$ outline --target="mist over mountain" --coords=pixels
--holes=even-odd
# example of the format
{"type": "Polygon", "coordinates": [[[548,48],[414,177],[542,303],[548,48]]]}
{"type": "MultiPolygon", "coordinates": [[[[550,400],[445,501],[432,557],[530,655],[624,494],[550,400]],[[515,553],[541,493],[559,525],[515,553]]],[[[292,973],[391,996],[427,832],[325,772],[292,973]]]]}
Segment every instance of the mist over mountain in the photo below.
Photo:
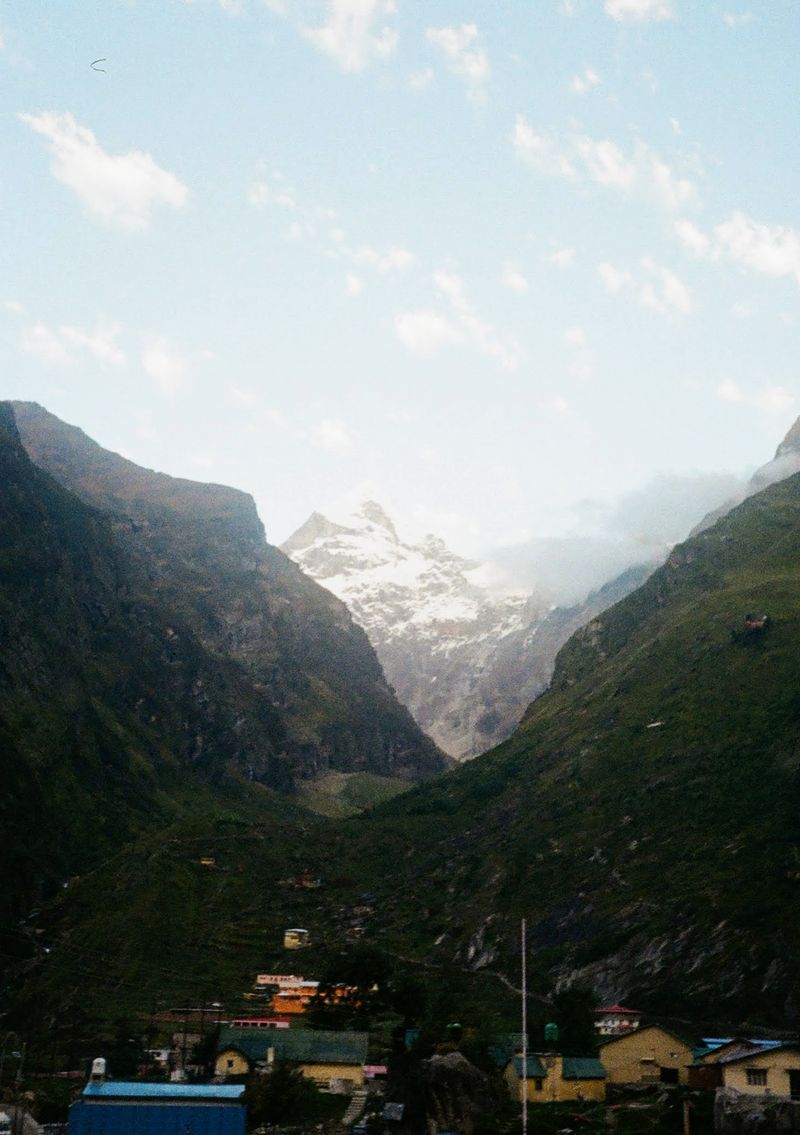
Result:
{"type": "Polygon", "coordinates": [[[440,988],[443,974],[461,989],[458,1020],[480,1023],[486,1003],[516,1015],[507,986],[517,983],[519,918],[528,920],[530,994],[535,999],[582,980],[600,997],[629,1000],[656,1016],[786,1028],[800,1021],[798,881],[800,877],[800,760],[798,753],[800,662],[800,474],[750,497],[702,534],[683,542],[642,585],[582,626],[559,652],[552,682],[508,740],[495,750],[350,822],[333,824],[284,816],[270,824],[267,851],[263,825],[244,823],[231,841],[223,824],[203,826],[203,844],[225,864],[226,885],[192,901],[202,883],[194,828],[167,843],[158,857],[140,843],[94,878],[79,883],[52,910],[50,929],[54,960],[25,976],[30,998],[44,981],[76,988],[69,950],[59,957],[61,942],[91,958],[106,945],[75,996],[92,1000],[132,970],[147,972],[147,991],[124,994],[132,1007],[168,988],[172,997],[203,975],[204,986],[235,994],[248,967],[286,962],[279,948],[281,926],[302,924],[319,944],[319,965],[327,951],[346,948],[350,911],[360,903],[367,878],[371,900],[363,924],[364,942],[440,988]],[[278,890],[279,881],[303,866],[324,878],[323,889],[309,893],[278,890]],[[151,974],[146,964],[152,940],[160,943],[162,970],[151,974]],[[770,616],[765,628],[749,631],[746,616],[754,611],[770,616]],[[126,906],[143,912],[134,935],[127,931],[126,906]],[[104,903],[97,881],[123,898],[119,905],[104,903]]]}
{"type": "Polygon", "coordinates": [[[340,523],[315,512],[281,547],[311,576],[343,600],[370,638],[389,680],[418,723],[448,753],[458,759],[470,759],[506,739],[531,701],[547,687],[558,650],[576,629],[641,583],[706,511],[739,490],[740,480],[728,474],[660,477],[642,489],[626,494],[612,509],[585,501],[574,513],[575,536],[536,539],[521,545],[494,550],[491,559],[482,563],[457,556],[439,539],[430,535],[418,543],[403,542],[387,512],[375,501],[365,502],[340,523]]]}

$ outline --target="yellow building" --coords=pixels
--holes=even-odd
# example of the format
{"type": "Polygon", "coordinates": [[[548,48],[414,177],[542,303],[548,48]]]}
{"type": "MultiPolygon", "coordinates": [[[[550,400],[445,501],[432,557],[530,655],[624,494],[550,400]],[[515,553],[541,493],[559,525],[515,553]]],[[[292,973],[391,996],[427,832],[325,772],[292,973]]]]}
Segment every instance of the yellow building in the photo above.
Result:
{"type": "Polygon", "coordinates": [[[286,1061],[326,1090],[352,1090],[363,1085],[365,1081],[364,1066],[367,1054],[368,1034],[362,1032],[298,1029],[275,1030],[226,1028],[222,1030],[215,1065],[215,1074],[224,1077],[246,1076],[257,1068],[267,1068],[276,1061],[286,1061]]]}
{"type": "Polygon", "coordinates": [[[788,1044],[773,1048],[754,1050],[747,1054],[724,1057],[718,1062],[722,1071],[722,1084],[741,1093],[760,1096],[767,1095],[800,1100],[800,1045],[788,1044]]]}
{"type": "MultiPolygon", "coordinates": [[[[603,1100],[605,1096],[606,1069],[597,1058],[568,1057],[555,1053],[528,1054],[527,1061],[527,1097],[529,1102],[542,1103],[568,1101],[603,1100]]],[[[517,1055],[506,1065],[505,1078],[513,1097],[521,1102],[523,1086],[522,1074],[523,1068],[522,1055],[517,1055]]]]}
{"type": "Polygon", "coordinates": [[[602,1042],[599,1047],[599,1055],[608,1073],[608,1081],[614,1083],[653,1083],[657,1082],[686,1084],[688,1080],[688,1069],[694,1059],[691,1045],[659,1025],[650,1025],[602,1042]]]}

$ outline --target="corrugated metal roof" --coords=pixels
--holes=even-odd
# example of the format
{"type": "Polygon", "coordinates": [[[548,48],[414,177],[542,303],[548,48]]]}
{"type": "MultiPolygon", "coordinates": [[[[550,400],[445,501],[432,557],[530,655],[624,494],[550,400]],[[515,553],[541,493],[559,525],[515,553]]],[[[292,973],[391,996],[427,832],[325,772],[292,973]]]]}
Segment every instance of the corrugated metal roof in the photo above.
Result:
{"type": "Polygon", "coordinates": [[[300,1029],[268,1030],[222,1029],[217,1050],[218,1054],[229,1048],[237,1048],[251,1060],[265,1061],[268,1048],[274,1049],[275,1059],[301,1063],[331,1063],[363,1065],[366,1061],[368,1046],[368,1033],[359,1032],[300,1029]]]}
{"type": "Polygon", "coordinates": [[[595,1058],[581,1057],[564,1057],[562,1078],[567,1080],[588,1079],[607,1079],[607,1072],[601,1061],[595,1058]]]}
{"type": "MultiPolygon", "coordinates": [[[[536,1055],[530,1054],[527,1057],[527,1076],[529,1079],[534,1078],[544,1078],[547,1074],[546,1070],[536,1055]]],[[[521,1079],[523,1072],[523,1063],[521,1055],[514,1058],[514,1067],[517,1074],[521,1079]]]]}
{"type": "Polygon", "coordinates": [[[83,1090],[82,1097],[88,1099],[182,1099],[195,1100],[199,1099],[228,1101],[241,1099],[245,1090],[243,1085],[192,1084],[184,1083],[150,1083],[138,1082],[106,1081],[89,1083],[83,1090]]]}

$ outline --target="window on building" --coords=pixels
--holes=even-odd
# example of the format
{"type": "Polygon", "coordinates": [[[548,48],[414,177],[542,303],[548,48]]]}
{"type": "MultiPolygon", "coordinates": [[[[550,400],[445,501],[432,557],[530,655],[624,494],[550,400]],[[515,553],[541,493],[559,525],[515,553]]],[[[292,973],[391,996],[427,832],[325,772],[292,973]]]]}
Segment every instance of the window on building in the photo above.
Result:
{"type": "Polygon", "coordinates": [[[543,1078],[535,1078],[535,1091],[543,1091],[543,1078]]]}
{"type": "Polygon", "coordinates": [[[746,1068],[746,1080],[748,1085],[759,1086],[766,1086],[767,1082],[767,1070],[756,1068],[746,1068]]]}

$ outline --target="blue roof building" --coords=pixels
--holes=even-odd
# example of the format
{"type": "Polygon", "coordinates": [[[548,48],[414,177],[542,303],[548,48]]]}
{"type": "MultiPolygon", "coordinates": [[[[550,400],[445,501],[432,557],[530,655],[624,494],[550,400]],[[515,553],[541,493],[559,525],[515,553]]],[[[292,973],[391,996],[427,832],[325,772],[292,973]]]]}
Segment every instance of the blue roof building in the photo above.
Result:
{"type": "Polygon", "coordinates": [[[245,1135],[246,1109],[243,1102],[244,1085],[228,1085],[169,1083],[139,1083],[116,1081],[90,1082],[84,1090],[80,1101],[72,1105],[69,1114],[69,1135],[245,1135]]]}

